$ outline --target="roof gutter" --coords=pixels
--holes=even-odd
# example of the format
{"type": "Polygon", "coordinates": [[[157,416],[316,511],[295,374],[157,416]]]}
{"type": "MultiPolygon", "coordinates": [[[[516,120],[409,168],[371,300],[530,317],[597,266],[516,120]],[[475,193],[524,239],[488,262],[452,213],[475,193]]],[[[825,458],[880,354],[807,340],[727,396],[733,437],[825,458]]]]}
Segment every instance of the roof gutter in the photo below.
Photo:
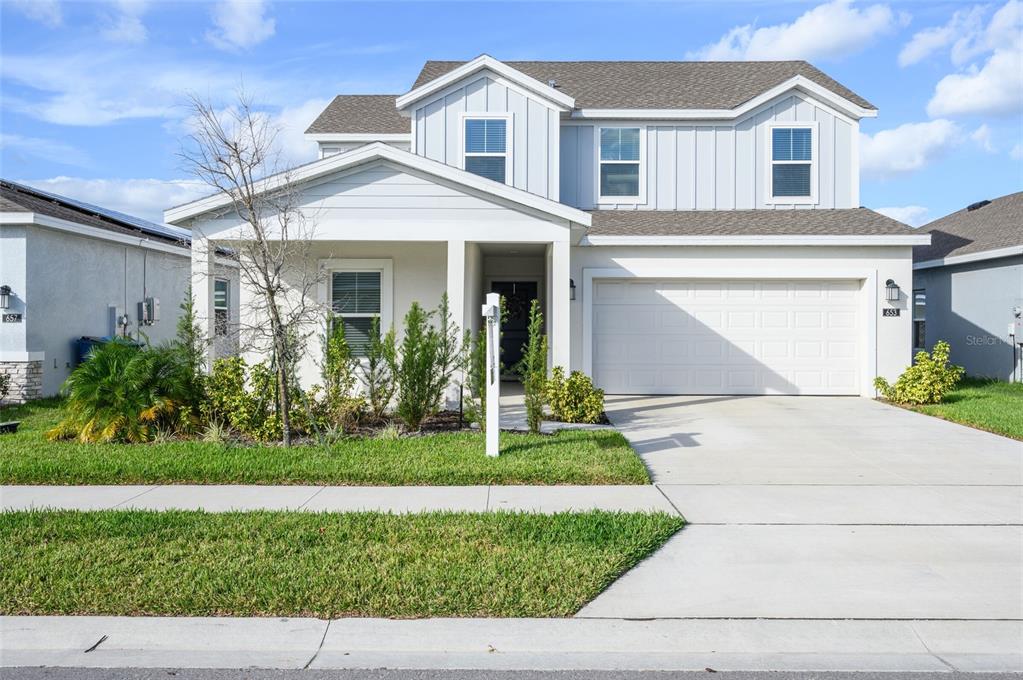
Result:
{"type": "Polygon", "coordinates": [[[920,235],[911,234],[907,235],[656,235],[650,236],[628,235],[585,235],[578,245],[583,246],[914,246],[930,244],[930,234],[920,235]]]}
{"type": "Polygon", "coordinates": [[[959,264],[1009,257],[1017,255],[1023,255],[1023,245],[1014,246],[943,258],[914,263],[913,270],[934,268],[959,264]]]}

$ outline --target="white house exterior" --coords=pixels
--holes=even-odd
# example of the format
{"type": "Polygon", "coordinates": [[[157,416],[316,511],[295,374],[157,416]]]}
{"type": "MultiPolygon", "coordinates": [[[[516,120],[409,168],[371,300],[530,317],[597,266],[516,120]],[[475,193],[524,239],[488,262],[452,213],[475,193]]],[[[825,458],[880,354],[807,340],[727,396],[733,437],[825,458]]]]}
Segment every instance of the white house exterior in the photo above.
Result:
{"type": "MultiPolygon", "coordinates": [[[[5,310],[0,308],[0,371],[12,377],[10,401],[15,402],[56,394],[79,358],[76,343],[82,336],[103,337],[126,334],[157,344],[173,338],[190,277],[189,232],[160,225],[4,180],[0,182],[0,286],[9,288],[5,310]],[[150,299],[149,320],[140,318],[140,305],[150,299]]],[[[217,277],[237,288],[237,267],[223,260],[218,264],[217,277]]],[[[226,352],[231,345],[220,341],[219,351],[226,352]]]]}
{"type": "MultiPolygon", "coordinates": [[[[930,238],[859,205],[858,120],[878,113],[872,105],[805,62],[501,62],[485,55],[468,62],[428,62],[410,91],[400,96],[337,96],[306,133],[320,144],[321,158],[288,175],[315,230],[313,253],[306,265],[327,275],[315,302],[338,311],[356,335],[372,315],[397,328],[413,299],[432,307],[447,292],[457,324],[476,329],[483,295],[495,289],[513,301],[513,318],[505,331],[506,359],[521,342],[521,310],[536,296],[545,311],[553,364],[586,371],[609,393],[718,394],[873,394],[873,376],[896,377],[910,361],[912,249],[930,238]],[[337,300],[357,288],[369,303],[362,310],[337,300]],[[888,281],[902,290],[896,301],[885,299],[888,281]]],[[[214,244],[229,242],[243,233],[222,199],[211,197],[166,211],[165,219],[214,244]]],[[[193,288],[210,304],[208,247],[193,249],[193,288]]],[[[313,347],[301,370],[310,383],[317,377],[313,347]]],[[[268,190],[283,179],[267,178],[268,190]]]]}

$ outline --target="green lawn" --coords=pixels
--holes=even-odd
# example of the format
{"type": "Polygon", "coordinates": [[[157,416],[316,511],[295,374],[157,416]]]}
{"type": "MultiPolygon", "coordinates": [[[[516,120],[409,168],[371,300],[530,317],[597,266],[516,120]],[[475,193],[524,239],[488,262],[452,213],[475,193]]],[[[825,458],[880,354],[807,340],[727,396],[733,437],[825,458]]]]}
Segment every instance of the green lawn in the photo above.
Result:
{"type": "Polygon", "coordinates": [[[949,393],[941,404],[913,407],[918,411],[962,424],[968,425],[1017,439],[1023,440],[1023,383],[1009,383],[973,378],[963,379],[957,389],[949,393]]]}
{"type": "Polygon", "coordinates": [[[682,527],[683,519],[665,514],[591,512],[548,515],[516,513],[433,513],[425,514],[253,512],[233,513],[122,511],[33,511],[0,514],[0,615],[154,615],[193,616],[555,617],[570,616],[682,527]]]}
{"type": "Polygon", "coordinates": [[[289,449],[273,446],[250,446],[181,441],[135,445],[123,444],[87,444],[47,441],[43,434],[60,420],[61,406],[58,400],[43,400],[14,409],[6,408],[0,419],[22,419],[18,434],[0,436],[0,484],[155,484],[159,483],[244,484],[417,485],[542,484],[650,484],[645,466],[620,434],[613,431],[562,431],[557,436],[502,433],[502,455],[495,459],[485,457],[483,436],[478,433],[444,433],[392,440],[371,438],[346,439],[330,446],[299,446],[289,449]]]}

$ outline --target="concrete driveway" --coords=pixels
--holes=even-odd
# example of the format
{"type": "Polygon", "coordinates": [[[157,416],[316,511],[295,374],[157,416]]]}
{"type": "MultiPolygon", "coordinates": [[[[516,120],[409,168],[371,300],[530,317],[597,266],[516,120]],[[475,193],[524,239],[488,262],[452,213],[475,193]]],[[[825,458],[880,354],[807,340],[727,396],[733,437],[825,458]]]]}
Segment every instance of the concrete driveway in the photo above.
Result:
{"type": "Polygon", "coordinates": [[[642,456],[663,493],[691,524],[651,558],[622,578],[580,612],[582,617],[677,618],[926,619],[1023,619],[1023,443],[859,398],[761,397],[610,397],[607,406],[609,416],[642,456]]]}

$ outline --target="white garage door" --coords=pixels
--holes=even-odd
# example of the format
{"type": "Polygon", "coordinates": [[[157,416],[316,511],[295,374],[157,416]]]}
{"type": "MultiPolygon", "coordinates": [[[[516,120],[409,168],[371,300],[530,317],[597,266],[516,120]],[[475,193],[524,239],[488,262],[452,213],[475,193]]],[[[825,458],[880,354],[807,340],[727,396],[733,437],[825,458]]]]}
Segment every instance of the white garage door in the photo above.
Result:
{"type": "Polygon", "coordinates": [[[860,280],[823,281],[643,279],[594,280],[592,309],[593,331],[593,372],[596,383],[609,394],[797,394],[833,395],[860,394],[861,341],[860,280]]]}

